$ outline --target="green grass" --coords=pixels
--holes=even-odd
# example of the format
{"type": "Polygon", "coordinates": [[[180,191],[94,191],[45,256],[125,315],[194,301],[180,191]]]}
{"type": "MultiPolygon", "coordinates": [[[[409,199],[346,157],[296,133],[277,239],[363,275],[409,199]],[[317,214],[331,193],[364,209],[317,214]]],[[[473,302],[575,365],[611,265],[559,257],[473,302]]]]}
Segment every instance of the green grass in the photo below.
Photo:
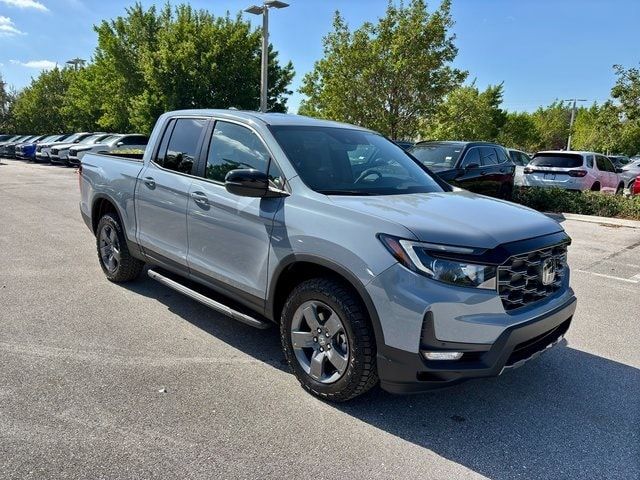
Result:
{"type": "Polygon", "coordinates": [[[629,197],[621,195],[607,195],[600,192],[573,192],[555,188],[515,188],[512,201],[543,212],[570,213],[640,220],[640,196],[629,197]]]}

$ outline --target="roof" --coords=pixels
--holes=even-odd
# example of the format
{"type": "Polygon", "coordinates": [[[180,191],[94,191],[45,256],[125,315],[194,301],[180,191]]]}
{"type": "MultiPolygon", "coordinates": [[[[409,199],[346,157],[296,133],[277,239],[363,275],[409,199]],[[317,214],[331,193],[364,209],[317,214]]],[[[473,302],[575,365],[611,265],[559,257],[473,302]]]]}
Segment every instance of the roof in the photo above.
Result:
{"type": "Polygon", "coordinates": [[[416,143],[415,146],[426,145],[440,145],[463,146],[471,145],[475,146],[488,145],[494,146],[492,145],[499,145],[498,143],[482,141],[422,141],[416,143]]]}
{"type": "Polygon", "coordinates": [[[535,155],[542,154],[569,154],[590,155],[603,155],[596,152],[588,151],[583,151],[563,150],[543,150],[545,151],[540,151],[535,153],[535,155]]]}
{"type": "Polygon", "coordinates": [[[280,126],[312,126],[331,127],[348,128],[366,131],[371,131],[367,129],[349,124],[327,120],[318,119],[305,116],[281,113],[264,113],[252,111],[227,109],[193,109],[191,110],[181,110],[168,112],[169,115],[193,115],[216,116],[261,122],[267,125],[280,126]]]}

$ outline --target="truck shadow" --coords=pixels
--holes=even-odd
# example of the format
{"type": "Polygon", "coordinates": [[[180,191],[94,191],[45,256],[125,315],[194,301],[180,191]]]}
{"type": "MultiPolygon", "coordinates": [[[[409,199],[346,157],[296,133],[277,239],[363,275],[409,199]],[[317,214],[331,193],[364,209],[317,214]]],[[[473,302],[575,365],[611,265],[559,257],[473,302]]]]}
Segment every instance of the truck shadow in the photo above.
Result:
{"type": "MultiPolygon", "coordinates": [[[[635,368],[572,348],[564,344],[546,353],[540,358],[515,371],[506,373],[498,378],[482,379],[416,396],[395,396],[376,388],[368,394],[344,404],[331,405],[336,409],[401,439],[430,450],[443,457],[492,479],[532,478],[637,478],[640,473],[639,409],[640,387],[640,370],[635,368]]],[[[256,330],[227,318],[146,278],[125,286],[136,293],[159,300],[172,312],[206,332],[261,361],[281,370],[288,371],[280,346],[278,329],[256,330]]],[[[300,388],[299,395],[307,395],[300,388]]]]}

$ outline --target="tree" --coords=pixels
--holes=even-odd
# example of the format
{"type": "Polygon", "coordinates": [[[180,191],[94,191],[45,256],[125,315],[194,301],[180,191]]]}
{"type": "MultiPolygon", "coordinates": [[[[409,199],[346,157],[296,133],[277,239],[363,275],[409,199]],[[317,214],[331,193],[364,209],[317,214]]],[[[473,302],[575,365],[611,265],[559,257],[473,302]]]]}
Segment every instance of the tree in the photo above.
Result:
{"type": "Polygon", "coordinates": [[[614,65],[614,70],[617,77],[616,83],[612,89],[611,96],[620,102],[622,112],[625,116],[629,121],[640,120],[640,70],[637,68],[630,68],[625,70],[621,65],[614,65]]]}
{"type": "Polygon", "coordinates": [[[8,85],[4,82],[1,73],[0,75],[0,133],[4,133],[15,132],[12,116],[12,111],[15,100],[16,93],[8,87],[8,85]]]}
{"type": "Polygon", "coordinates": [[[500,107],[502,102],[503,92],[502,84],[488,87],[481,93],[474,83],[470,85],[457,88],[448,95],[445,102],[439,107],[435,115],[427,120],[421,132],[426,139],[478,140],[495,141],[505,121],[506,114],[500,107]]]}
{"type": "Polygon", "coordinates": [[[70,84],[75,73],[72,69],[65,68],[61,69],[57,67],[49,71],[44,71],[37,77],[32,80],[29,86],[22,90],[16,97],[12,112],[14,126],[17,131],[39,134],[56,133],[65,133],[65,119],[61,108],[70,84]]]}
{"type": "Polygon", "coordinates": [[[339,12],[335,14],[332,31],[324,39],[324,57],[316,62],[312,71],[305,75],[300,90],[307,98],[302,102],[299,113],[308,115],[353,123],[377,130],[393,138],[413,138],[418,132],[421,119],[434,113],[445,96],[465,79],[466,73],[449,66],[457,54],[453,36],[449,31],[453,25],[450,0],[444,0],[438,9],[429,14],[424,0],[411,0],[408,6],[389,4],[384,17],[375,24],[367,22],[352,33],[339,12]]]}
{"type": "MultiPolygon", "coordinates": [[[[137,131],[148,134],[159,115],[168,110],[191,108],[224,108],[257,109],[259,104],[261,41],[261,32],[238,16],[215,17],[203,10],[196,10],[187,5],[180,5],[174,9],[168,4],[158,12],[153,6],[146,10],[138,3],[126,10],[126,16],[103,22],[97,26],[98,44],[93,63],[81,72],[65,106],[65,113],[71,124],[88,128],[92,125],[112,131],[137,131]]],[[[288,89],[294,74],[292,64],[279,65],[277,52],[269,48],[269,79],[268,104],[271,111],[286,111],[286,95],[291,93],[288,89]]]]}
{"type": "Polygon", "coordinates": [[[556,101],[546,107],[540,107],[531,116],[540,140],[533,150],[554,149],[566,149],[569,132],[570,114],[571,116],[570,108],[561,101],[556,101]]]}
{"type": "Polygon", "coordinates": [[[506,114],[505,122],[498,136],[497,141],[501,144],[505,146],[529,152],[535,151],[541,143],[540,135],[530,113],[524,112],[510,112],[506,114]]]}

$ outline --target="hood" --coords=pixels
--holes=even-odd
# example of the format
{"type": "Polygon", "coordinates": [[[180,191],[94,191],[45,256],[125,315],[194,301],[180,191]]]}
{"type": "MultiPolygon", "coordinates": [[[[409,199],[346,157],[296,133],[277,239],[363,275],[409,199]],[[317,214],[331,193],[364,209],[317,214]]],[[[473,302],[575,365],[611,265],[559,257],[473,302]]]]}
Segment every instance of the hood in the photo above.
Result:
{"type": "Polygon", "coordinates": [[[534,210],[508,202],[494,199],[464,191],[395,195],[361,197],[331,196],[331,200],[336,204],[354,211],[358,211],[394,222],[402,225],[414,233],[419,240],[428,242],[480,248],[493,248],[501,244],[554,233],[564,230],[556,221],[534,210]]]}

